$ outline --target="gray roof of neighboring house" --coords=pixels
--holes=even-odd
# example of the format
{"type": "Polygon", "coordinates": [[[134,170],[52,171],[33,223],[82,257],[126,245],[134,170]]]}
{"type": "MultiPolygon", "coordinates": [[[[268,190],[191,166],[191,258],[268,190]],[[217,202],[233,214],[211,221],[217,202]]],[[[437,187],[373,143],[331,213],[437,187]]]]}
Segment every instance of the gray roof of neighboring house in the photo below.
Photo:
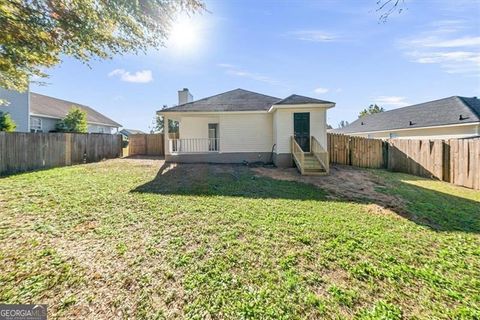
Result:
{"type": "Polygon", "coordinates": [[[61,119],[65,117],[69,110],[74,106],[78,107],[87,113],[87,122],[92,123],[101,124],[114,127],[120,127],[122,126],[118,123],[100,113],[90,107],[80,104],[51,97],[31,92],[30,95],[30,113],[40,115],[61,119]]]}
{"type": "Polygon", "coordinates": [[[362,117],[352,123],[344,128],[332,130],[332,132],[339,133],[350,133],[380,131],[399,129],[414,128],[471,123],[480,122],[480,100],[475,97],[471,98],[455,96],[396,109],[362,117]]]}
{"type": "Polygon", "coordinates": [[[146,133],[140,130],[132,129],[121,129],[119,133],[124,135],[128,137],[129,136],[135,134],[142,134],[146,133]]]}
{"type": "Polygon", "coordinates": [[[174,112],[214,112],[237,111],[263,111],[267,110],[275,103],[281,100],[281,99],[241,89],[236,89],[195,101],[162,110],[159,111],[174,112]]]}
{"type": "Polygon", "coordinates": [[[322,100],[304,96],[293,94],[288,97],[280,101],[275,103],[277,105],[281,105],[306,104],[333,104],[333,102],[322,100]]]}

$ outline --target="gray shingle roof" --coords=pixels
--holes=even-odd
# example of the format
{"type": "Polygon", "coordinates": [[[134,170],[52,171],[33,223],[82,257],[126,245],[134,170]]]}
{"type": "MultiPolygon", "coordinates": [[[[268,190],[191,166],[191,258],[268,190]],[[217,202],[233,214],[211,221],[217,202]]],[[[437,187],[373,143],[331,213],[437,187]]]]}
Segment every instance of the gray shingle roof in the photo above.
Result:
{"type": "Polygon", "coordinates": [[[307,104],[333,104],[333,102],[317,99],[299,95],[293,94],[288,97],[274,104],[278,105],[282,105],[307,104]]]}
{"type": "Polygon", "coordinates": [[[123,129],[119,131],[121,132],[120,133],[128,137],[129,136],[135,134],[142,134],[146,133],[140,130],[134,129],[123,129]]]}
{"type": "Polygon", "coordinates": [[[339,133],[350,133],[380,131],[399,129],[414,128],[448,125],[471,123],[480,122],[480,100],[477,98],[471,98],[455,96],[451,97],[423,103],[396,109],[371,115],[368,115],[358,119],[344,128],[332,130],[332,132],[339,133]]]}
{"type": "Polygon", "coordinates": [[[76,103],[47,96],[31,92],[30,95],[30,112],[34,114],[43,115],[59,119],[64,118],[72,106],[76,106],[87,112],[87,122],[92,123],[104,124],[104,125],[116,127],[120,127],[122,126],[118,123],[100,113],[90,107],[76,103]]]}
{"type": "Polygon", "coordinates": [[[241,89],[236,89],[195,101],[169,108],[159,111],[172,112],[214,112],[237,111],[263,111],[267,110],[275,103],[281,100],[281,99],[274,97],[241,89]]]}

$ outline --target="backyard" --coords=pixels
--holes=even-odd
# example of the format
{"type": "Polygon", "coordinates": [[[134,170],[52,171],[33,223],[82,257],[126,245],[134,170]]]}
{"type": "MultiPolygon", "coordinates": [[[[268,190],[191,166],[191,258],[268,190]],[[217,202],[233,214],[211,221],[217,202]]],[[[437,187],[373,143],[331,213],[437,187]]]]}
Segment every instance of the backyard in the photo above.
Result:
{"type": "Polygon", "coordinates": [[[436,181],[380,170],[364,170],[333,166],[330,177],[301,177],[294,169],[254,168],[231,165],[167,165],[159,159],[117,159],[102,162],[0,177],[0,303],[46,303],[51,318],[110,318],[277,319],[357,318],[364,319],[438,318],[479,319],[480,313],[480,192],[436,181]]]}

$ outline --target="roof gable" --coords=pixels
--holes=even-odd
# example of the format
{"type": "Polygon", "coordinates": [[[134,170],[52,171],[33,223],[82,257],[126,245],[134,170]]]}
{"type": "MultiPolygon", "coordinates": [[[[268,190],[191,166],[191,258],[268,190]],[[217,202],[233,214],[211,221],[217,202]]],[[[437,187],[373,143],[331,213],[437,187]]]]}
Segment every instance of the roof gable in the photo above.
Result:
{"type": "Polygon", "coordinates": [[[214,112],[237,111],[267,111],[271,105],[281,100],[278,98],[274,97],[246,90],[242,89],[233,90],[191,102],[159,111],[172,112],[214,112]]]}
{"type": "Polygon", "coordinates": [[[293,94],[288,97],[274,104],[279,105],[285,105],[304,104],[333,104],[333,102],[318,99],[299,95],[293,94]]]}
{"type": "Polygon", "coordinates": [[[344,128],[334,130],[334,132],[343,133],[382,131],[400,129],[418,128],[435,126],[450,125],[480,122],[480,100],[476,98],[470,98],[454,96],[451,97],[400,108],[362,117],[353,122],[344,128]]]}
{"type": "Polygon", "coordinates": [[[91,107],[76,103],[47,96],[31,92],[30,95],[30,112],[34,114],[60,119],[64,118],[72,107],[74,106],[78,107],[87,113],[87,122],[92,123],[102,124],[115,127],[121,127],[121,125],[116,122],[93,109],[91,107]]]}

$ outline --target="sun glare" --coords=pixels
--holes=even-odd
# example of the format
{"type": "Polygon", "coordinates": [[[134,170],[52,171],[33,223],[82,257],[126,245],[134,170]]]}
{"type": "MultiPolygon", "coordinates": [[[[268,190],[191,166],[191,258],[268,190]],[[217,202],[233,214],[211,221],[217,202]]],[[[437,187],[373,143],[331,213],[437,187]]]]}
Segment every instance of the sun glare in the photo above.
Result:
{"type": "Polygon", "coordinates": [[[167,44],[167,48],[173,49],[176,53],[190,53],[195,51],[199,49],[201,42],[201,29],[200,22],[196,19],[192,17],[184,16],[180,16],[175,22],[172,27],[167,44]]]}

